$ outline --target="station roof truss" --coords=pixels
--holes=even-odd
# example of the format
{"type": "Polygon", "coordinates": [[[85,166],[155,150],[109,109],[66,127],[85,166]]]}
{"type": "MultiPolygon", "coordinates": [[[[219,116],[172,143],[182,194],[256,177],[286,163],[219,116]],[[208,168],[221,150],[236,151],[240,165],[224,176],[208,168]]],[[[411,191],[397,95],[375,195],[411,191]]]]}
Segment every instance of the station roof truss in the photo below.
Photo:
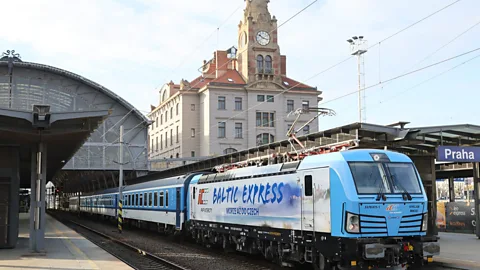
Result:
{"type": "MultiPolygon", "coordinates": [[[[431,127],[406,128],[405,126],[410,122],[400,122],[387,126],[365,123],[355,123],[302,136],[296,138],[307,148],[317,147],[339,143],[351,140],[358,140],[358,148],[388,149],[404,153],[410,155],[421,155],[436,156],[436,150],[439,145],[476,145],[480,144],[480,126],[470,125],[471,124],[431,127]]],[[[258,157],[278,153],[291,152],[301,147],[293,141],[286,139],[284,140],[224,155],[210,158],[186,165],[168,169],[158,172],[153,172],[147,175],[131,181],[134,183],[148,181],[185,174],[196,171],[211,171],[217,166],[224,164],[241,162],[254,157],[258,157]]]]}
{"type": "MultiPolygon", "coordinates": [[[[62,136],[54,138],[50,146],[50,154],[73,151],[72,155],[59,155],[63,160],[51,160],[62,164],[56,167],[70,172],[68,177],[75,178],[75,172],[84,171],[118,171],[119,135],[120,125],[124,126],[124,170],[129,171],[135,171],[140,175],[148,171],[147,143],[148,137],[148,126],[152,123],[149,119],[125,100],[110,90],[86,78],[68,71],[47,65],[29,62],[24,62],[17,57],[5,56],[0,59],[0,109],[2,109],[2,118],[7,117],[4,112],[32,112],[33,105],[47,105],[51,114],[73,114],[99,112],[108,112],[107,116],[92,124],[93,122],[78,121],[67,124],[82,126],[89,124],[90,129],[88,133],[79,137],[71,136],[62,136]],[[81,140],[80,147],[74,149],[66,148],[71,142],[81,140]]],[[[70,179],[50,176],[46,181],[52,181],[56,186],[70,179]]],[[[13,124],[4,119],[2,129],[14,127],[11,131],[18,132],[13,124]]],[[[23,162],[29,162],[31,154],[25,154],[23,162]]],[[[9,135],[13,142],[15,135],[9,135]]]]}

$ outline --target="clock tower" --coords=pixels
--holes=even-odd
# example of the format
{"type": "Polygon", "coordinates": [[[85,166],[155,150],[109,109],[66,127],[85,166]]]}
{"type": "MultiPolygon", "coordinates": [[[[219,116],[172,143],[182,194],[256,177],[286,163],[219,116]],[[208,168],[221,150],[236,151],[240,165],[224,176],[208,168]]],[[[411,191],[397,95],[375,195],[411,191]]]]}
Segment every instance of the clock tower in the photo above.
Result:
{"type": "Polygon", "coordinates": [[[268,9],[269,0],[246,0],[246,7],[244,10],[244,15],[238,26],[238,69],[248,84],[257,81],[264,81],[266,80],[281,83],[281,70],[280,70],[282,58],[280,54],[280,49],[278,45],[277,28],[277,21],[274,15],[273,18],[268,9]]]}

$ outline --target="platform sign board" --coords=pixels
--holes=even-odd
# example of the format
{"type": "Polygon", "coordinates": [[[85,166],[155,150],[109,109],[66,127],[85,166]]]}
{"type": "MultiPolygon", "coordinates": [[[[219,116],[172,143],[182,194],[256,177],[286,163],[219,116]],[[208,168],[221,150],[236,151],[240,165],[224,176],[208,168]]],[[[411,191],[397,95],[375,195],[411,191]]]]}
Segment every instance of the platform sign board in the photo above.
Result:
{"type": "Polygon", "coordinates": [[[471,147],[449,146],[439,146],[437,154],[437,161],[461,162],[480,162],[480,147],[471,147]]]}

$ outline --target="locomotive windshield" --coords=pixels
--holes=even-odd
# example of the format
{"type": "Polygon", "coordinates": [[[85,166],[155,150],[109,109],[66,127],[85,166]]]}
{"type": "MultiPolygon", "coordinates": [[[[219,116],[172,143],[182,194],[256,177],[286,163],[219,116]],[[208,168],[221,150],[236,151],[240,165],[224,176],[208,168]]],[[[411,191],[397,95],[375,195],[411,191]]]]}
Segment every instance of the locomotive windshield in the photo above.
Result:
{"type": "Polygon", "coordinates": [[[365,162],[350,162],[349,164],[357,190],[358,194],[376,194],[380,191],[386,194],[401,194],[406,192],[410,194],[420,194],[421,190],[420,183],[412,163],[395,163],[387,162],[383,163],[365,162]]]}

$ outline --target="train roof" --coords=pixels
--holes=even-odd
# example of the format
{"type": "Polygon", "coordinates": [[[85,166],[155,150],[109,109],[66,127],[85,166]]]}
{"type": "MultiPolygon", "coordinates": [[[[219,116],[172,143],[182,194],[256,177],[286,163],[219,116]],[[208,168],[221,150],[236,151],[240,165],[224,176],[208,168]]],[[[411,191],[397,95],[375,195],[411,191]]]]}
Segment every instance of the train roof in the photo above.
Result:
{"type": "MultiPolygon", "coordinates": [[[[137,190],[149,189],[150,188],[168,186],[183,185],[186,180],[191,176],[195,175],[200,173],[192,173],[173,177],[155,180],[136,184],[132,185],[126,185],[123,190],[124,192],[128,191],[137,190]]],[[[114,193],[118,193],[118,187],[116,188],[111,188],[99,191],[89,195],[98,195],[114,193]]]]}

